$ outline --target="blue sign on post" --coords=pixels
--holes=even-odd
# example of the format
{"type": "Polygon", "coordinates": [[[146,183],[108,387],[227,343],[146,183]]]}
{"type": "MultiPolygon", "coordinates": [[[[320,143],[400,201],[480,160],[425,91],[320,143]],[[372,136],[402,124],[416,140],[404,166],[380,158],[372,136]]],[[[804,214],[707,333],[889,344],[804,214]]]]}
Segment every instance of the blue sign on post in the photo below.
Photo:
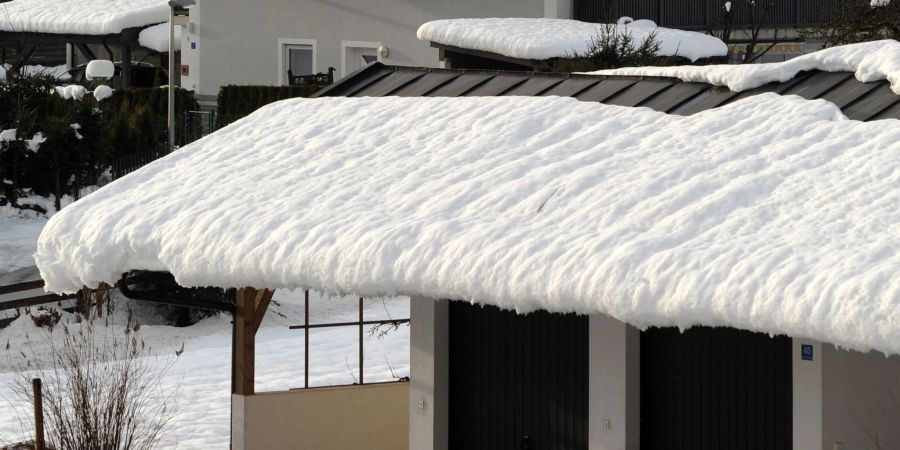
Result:
{"type": "Polygon", "coordinates": [[[802,344],[801,347],[801,356],[802,360],[811,361],[813,360],[813,345],[809,344],[802,344]]]}

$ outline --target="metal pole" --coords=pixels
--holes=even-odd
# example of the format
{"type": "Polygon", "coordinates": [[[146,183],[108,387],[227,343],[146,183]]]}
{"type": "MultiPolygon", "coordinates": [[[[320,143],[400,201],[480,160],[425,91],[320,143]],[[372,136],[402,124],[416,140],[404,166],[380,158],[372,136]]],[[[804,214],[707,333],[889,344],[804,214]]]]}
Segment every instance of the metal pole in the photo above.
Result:
{"type": "Polygon", "coordinates": [[[174,41],[175,37],[174,29],[175,25],[175,6],[170,4],[169,25],[168,62],[168,134],[169,152],[174,151],[175,106],[174,88],[175,76],[175,45],[174,41]]]}
{"type": "Polygon", "coordinates": [[[363,365],[364,357],[364,352],[363,338],[364,328],[363,299],[361,296],[359,299],[359,383],[360,385],[364,384],[364,363],[363,365]]]}
{"type": "Polygon", "coordinates": [[[309,291],[305,289],[304,298],[305,303],[304,308],[305,327],[304,330],[305,334],[304,367],[304,387],[309,388],[309,291]]]}
{"type": "Polygon", "coordinates": [[[42,395],[41,380],[38,378],[33,379],[34,403],[35,429],[35,435],[34,450],[43,450],[45,440],[44,435],[42,399],[42,395]]]}

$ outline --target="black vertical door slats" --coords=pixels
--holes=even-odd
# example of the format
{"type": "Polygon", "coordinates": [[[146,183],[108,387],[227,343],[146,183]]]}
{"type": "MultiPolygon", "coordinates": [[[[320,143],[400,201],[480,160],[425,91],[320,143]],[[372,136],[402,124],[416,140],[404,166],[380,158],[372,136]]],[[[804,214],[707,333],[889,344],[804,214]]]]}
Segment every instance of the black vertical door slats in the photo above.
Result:
{"type": "Polygon", "coordinates": [[[790,450],[792,445],[792,401],[791,340],[783,336],[773,337],[753,332],[724,328],[695,327],[683,332],[669,328],[651,328],[641,334],[641,448],[645,450],[790,450]]]}
{"type": "Polygon", "coordinates": [[[553,314],[542,312],[520,315],[488,306],[475,306],[461,302],[451,302],[450,307],[449,445],[451,449],[480,450],[518,450],[526,448],[533,450],[587,450],[588,369],[588,320],[585,316],[553,314]]]}

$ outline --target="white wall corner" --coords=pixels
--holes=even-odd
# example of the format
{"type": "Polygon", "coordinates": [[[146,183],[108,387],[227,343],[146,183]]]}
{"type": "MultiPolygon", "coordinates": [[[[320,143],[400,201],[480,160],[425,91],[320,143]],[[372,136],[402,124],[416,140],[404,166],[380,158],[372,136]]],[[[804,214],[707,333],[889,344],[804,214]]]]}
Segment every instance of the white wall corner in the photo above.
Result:
{"type": "Polygon", "coordinates": [[[437,301],[425,298],[412,298],[410,306],[410,397],[409,401],[410,421],[409,426],[410,450],[446,450],[449,442],[448,428],[449,420],[449,301],[437,301]]]}
{"type": "Polygon", "coordinates": [[[620,321],[601,314],[597,314],[589,316],[589,371],[588,394],[589,450],[626,450],[639,448],[640,362],[639,344],[640,334],[638,330],[620,321]]]}
{"type": "Polygon", "coordinates": [[[544,0],[544,18],[572,19],[573,15],[572,0],[544,0]]]}
{"type": "Polygon", "coordinates": [[[822,410],[822,344],[816,341],[801,339],[792,339],[793,415],[793,450],[819,450],[823,449],[822,432],[823,417],[822,410]],[[811,360],[803,358],[803,353],[804,346],[811,346],[812,351],[811,360]]]}
{"type": "Polygon", "coordinates": [[[245,396],[236,394],[232,394],[231,399],[231,450],[243,450],[246,448],[245,441],[245,423],[244,419],[245,415],[245,396]]]}

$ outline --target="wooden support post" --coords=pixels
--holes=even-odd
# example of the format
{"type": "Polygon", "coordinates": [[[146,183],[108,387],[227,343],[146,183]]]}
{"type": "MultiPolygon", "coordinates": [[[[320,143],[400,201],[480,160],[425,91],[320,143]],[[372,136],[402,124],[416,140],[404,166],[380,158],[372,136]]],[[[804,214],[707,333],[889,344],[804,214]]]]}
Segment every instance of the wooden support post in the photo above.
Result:
{"type": "Polygon", "coordinates": [[[304,354],[304,387],[309,388],[309,340],[310,336],[309,329],[309,290],[304,290],[304,321],[305,325],[304,330],[304,341],[305,345],[304,354]]]}
{"type": "Polygon", "coordinates": [[[133,80],[132,67],[132,55],[131,46],[127,44],[122,46],[122,51],[121,74],[123,83],[125,88],[131,88],[133,80]]]}
{"type": "Polygon", "coordinates": [[[34,450],[43,450],[45,442],[42,400],[42,394],[41,379],[35,378],[33,381],[34,408],[35,424],[35,435],[34,450]]]}
{"type": "Polygon", "coordinates": [[[254,395],[255,360],[255,335],[260,325],[274,293],[272,290],[258,290],[248,287],[237,289],[235,314],[233,320],[233,374],[232,393],[242,395],[254,395]]]}
{"type": "Polygon", "coordinates": [[[359,383],[360,385],[364,384],[364,338],[364,318],[363,299],[361,296],[359,299],[359,383]]]}

